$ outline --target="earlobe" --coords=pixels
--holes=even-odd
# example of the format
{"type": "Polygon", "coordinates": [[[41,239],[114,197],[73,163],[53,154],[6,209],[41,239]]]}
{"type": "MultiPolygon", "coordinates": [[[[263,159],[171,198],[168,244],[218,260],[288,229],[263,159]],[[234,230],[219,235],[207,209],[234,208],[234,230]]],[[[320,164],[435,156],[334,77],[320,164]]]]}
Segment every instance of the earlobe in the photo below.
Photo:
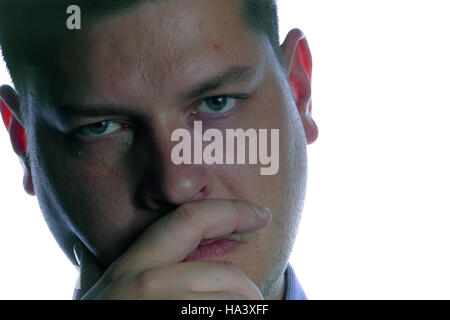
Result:
{"type": "Polygon", "coordinates": [[[11,87],[7,86],[2,86],[0,89],[0,109],[5,126],[9,133],[12,146],[15,153],[19,156],[24,172],[23,184],[25,191],[31,195],[35,195],[31,172],[27,157],[27,139],[25,130],[23,126],[16,115],[20,112],[17,95],[11,87]]]}
{"type": "Polygon", "coordinates": [[[25,130],[24,128],[14,116],[11,116],[10,124],[9,128],[9,132],[12,146],[16,154],[20,157],[25,157],[27,150],[27,140],[25,130]]]}
{"type": "Polygon", "coordinates": [[[298,29],[294,29],[290,31],[281,47],[285,63],[289,76],[289,80],[296,99],[296,102],[303,124],[308,145],[312,143],[318,138],[318,128],[312,117],[311,88],[312,70],[312,59],[307,40],[302,31],[298,29]]]}
{"type": "Polygon", "coordinates": [[[29,195],[34,196],[35,194],[34,186],[33,182],[30,168],[28,164],[23,161],[21,161],[24,172],[23,181],[23,185],[24,189],[29,195]]]}
{"type": "Polygon", "coordinates": [[[34,186],[32,181],[32,177],[31,172],[26,154],[27,154],[27,140],[25,131],[23,127],[13,115],[11,118],[9,132],[12,145],[15,152],[19,157],[22,165],[24,174],[23,179],[23,185],[26,192],[31,195],[35,195],[34,186]]]}
{"type": "Polygon", "coordinates": [[[9,132],[10,128],[12,114],[8,107],[6,105],[0,97],[0,109],[2,116],[3,122],[8,132],[9,132]]]}
{"type": "Polygon", "coordinates": [[[27,140],[25,130],[20,118],[20,105],[18,96],[14,89],[6,85],[0,86],[0,98],[1,106],[0,111],[1,111],[4,124],[10,135],[12,146],[15,152],[21,159],[25,157],[27,150],[27,140]]]}

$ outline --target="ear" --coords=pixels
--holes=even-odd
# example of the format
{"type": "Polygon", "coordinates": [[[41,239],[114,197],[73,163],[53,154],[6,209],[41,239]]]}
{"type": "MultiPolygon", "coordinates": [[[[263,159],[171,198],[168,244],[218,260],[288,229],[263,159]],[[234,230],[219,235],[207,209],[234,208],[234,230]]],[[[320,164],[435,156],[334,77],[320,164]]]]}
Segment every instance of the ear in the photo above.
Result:
{"type": "Polygon", "coordinates": [[[22,122],[20,118],[20,106],[18,96],[14,89],[6,85],[0,86],[0,110],[2,115],[3,121],[10,136],[11,143],[14,151],[19,157],[24,171],[23,185],[26,192],[31,195],[35,194],[29,163],[27,156],[27,142],[26,133],[22,122]]]}
{"type": "Polygon", "coordinates": [[[318,128],[315,122],[312,118],[311,88],[312,68],[312,58],[306,38],[301,30],[297,29],[293,29],[288,34],[284,42],[281,47],[285,64],[289,75],[289,79],[291,86],[296,98],[296,104],[302,119],[303,124],[308,145],[312,143],[318,138],[318,128]]]}

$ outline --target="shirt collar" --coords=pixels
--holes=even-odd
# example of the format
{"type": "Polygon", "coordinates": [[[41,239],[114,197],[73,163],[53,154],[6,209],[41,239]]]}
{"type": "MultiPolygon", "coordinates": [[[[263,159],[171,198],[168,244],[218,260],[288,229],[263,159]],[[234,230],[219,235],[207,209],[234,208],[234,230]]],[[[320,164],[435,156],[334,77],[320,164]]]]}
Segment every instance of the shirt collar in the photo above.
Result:
{"type": "Polygon", "coordinates": [[[307,298],[299,282],[291,265],[289,263],[286,269],[284,274],[285,278],[285,291],[284,293],[283,300],[307,300],[307,298]]]}

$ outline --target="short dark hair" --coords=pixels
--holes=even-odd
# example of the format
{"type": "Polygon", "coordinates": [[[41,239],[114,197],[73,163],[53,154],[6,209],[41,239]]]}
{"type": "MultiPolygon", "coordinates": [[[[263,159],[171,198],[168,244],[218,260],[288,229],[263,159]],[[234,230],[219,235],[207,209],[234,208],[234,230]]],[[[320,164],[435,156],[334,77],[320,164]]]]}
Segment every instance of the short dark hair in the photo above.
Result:
{"type": "MultiPolygon", "coordinates": [[[[110,14],[122,10],[129,9],[144,1],[156,1],[154,0],[44,0],[40,1],[32,0],[0,0],[0,47],[9,72],[17,91],[22,94],[25,89],[21,80],[30,75],[28,69],[40,66],[51,66],[52,54],[60,43],[56,40],[67,32],[67,28],[59,26],[65,26],[67,16],[61,14],[70,5],[74,4],[83,9],[83,19],[91,20],[99,16],[110,14]]],[[[279,33],[277,7],[276,0],[242,0],[241,14],[246,25],[256,32],[264,34],[269,40],[278,58],[282,57],[279,50],[279,33]]]]}

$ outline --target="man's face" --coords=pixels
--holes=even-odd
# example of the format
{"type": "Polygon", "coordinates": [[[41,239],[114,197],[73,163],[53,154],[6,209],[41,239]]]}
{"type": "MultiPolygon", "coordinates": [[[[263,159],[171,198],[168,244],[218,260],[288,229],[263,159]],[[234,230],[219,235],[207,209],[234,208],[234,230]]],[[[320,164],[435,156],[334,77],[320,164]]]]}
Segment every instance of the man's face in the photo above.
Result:
{"type": "Polygon", "coordinates": [[[271,225],[261,230],[245,234],[243,246],[224,258],[241,266],[248,276],[267,294],[282,274],[294,241],[304,198],[306,174],[306,142],[301,120],[287,81],[268,40],[250,30],[240,19],[240,1],[199,0],[194,2],[175,1],[147,2],[137,8],[104,18],[82,30],[60,53],[56,77],[48,94],[41,94],[42,100],[33,102],[41,106],[30,112],[29,147],[34,186],[42,209],[51,229],[66,252],[71,251],[71,245],[78,237],[92,252],[105,268],[122,254],[148,225],[181,203],[203,199],[241,199],[270,208],[273,215],[271,225]],[[186,128],[192,132],[194,120],[203,122],[203,129],[216,128],[222,131],[235,128],[280,129],[280,165],[278,175],[260,176],[260,165],[175,165],[171,160],[171,151],[176,143],[171,142],[171,133],[178,128],[186,128]],[[192,90],[207,80],[221,75],[231,70],[245,70],[245,77],[211,90],[192,90]],[[230,109],[224,112],[215,113],[204,106],[205,99],[217,96],[228,96],[230,109]]]}

